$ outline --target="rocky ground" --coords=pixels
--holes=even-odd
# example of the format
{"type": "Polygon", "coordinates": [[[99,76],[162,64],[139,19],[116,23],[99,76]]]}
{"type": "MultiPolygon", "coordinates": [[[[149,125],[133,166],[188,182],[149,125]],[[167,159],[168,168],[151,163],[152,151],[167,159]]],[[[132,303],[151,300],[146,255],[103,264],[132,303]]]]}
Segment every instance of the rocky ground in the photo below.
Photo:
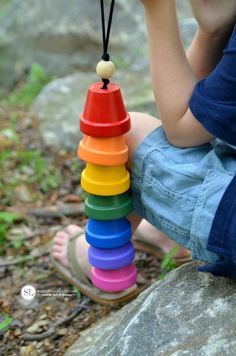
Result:
{"type": "MultiPolygon", "coordinates": [[[[0,355],[63,355],[65,350],[79,337],[80,332],[110,313],[115,309],[94,303],[86,298],[57,275],[50,262],[49,254],[50,248],[50,242],[55,232],[71,223],[76,223],[84,227],[86,218],[83,212],[83,204],[84,196],[80,187],[80,175],[83,165],[76,159],[76,151],[69,154],[62,150],[55,153],[47,149],[41,141],[36,121],[29,111],[25,109],[12,108],[12,105],[4,104],[0,110],[0,167],[1,171],[0,182],[0,277],[0,355]],[[38,295],[29,303],[20,296],[21,288],[28,284],[32,285],[38,290],[70,290],[71,296],[53,296],[43,297],[38,295]]],[[[142,253],[138,253],[135,262],[139,271],[139,277],[138,282],[140,289],[144,289],[158,279],[162,272],[159,261],[142,253]]]]}

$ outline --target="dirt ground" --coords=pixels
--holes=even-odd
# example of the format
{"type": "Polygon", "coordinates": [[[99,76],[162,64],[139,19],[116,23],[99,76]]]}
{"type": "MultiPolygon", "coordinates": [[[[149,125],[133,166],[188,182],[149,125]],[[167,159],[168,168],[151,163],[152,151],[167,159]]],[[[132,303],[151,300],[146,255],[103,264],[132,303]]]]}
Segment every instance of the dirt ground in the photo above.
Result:
{"type": "MultiPolygon", "coordinates": [[[[55,232],[72,223],[82,226],[86,225],[86,217],[83,212],[83,205],[84,195],[80,187],[80,176],[83,166],[76,157],[76,150],[69,155],[64,150],[54,153],[44,146],[39,134],[36,121],[28,111],[5,108],[0,110],[0,166],[1,170],[0,185],[0,211],[18,215],[13,222],[2,224],[3,229],[0,242],[1,249],[0,262],[0,355],[31,355],[62,355],[73,343],[80,336],[80,332],[118,308],[99,305],[81,294],[58,275],[50,262],[50,242],[55,232]],[[42,296],[37,294],[33,300],[27,301],[20,296],[21,288],[26,285],[32,285],[37,290],[57,291],[55,296],[42,296]],[[11,129],[11,135],[1,135],[11,129]],[[61,293],[65,290],[69,291],[69,296],[61,293]]],[[[141,291],[158,279],[161,273],[160,261],[139,251],[136,256],[135,264],[138,268],[138,285],[141,291]]]]}

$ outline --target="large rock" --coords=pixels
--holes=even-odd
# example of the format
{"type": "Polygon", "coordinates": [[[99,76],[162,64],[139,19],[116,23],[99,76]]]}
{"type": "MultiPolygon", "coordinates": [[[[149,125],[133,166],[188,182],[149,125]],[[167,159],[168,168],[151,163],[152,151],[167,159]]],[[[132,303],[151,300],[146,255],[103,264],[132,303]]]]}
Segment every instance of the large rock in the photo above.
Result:
{"type": "Polygon", "coordinates": [[[66,352],[66,356],[80,355],[85,356],[104,356],[108,355],[117,356],[169,355],[180,356],[184,355],[199,356],[216,356],[220,355],[231,356],[236,354],[236,284],[228,279],[214,277],[211,275],[200,273],[195,270],[196,263],[191,263],[171,272],[164,281],[158,282],[145,291],[133,302],[87,331],[83,332],[75,344],[66,352]]]}
{"type": "MultiPolygon", "coordinates": [[[[95,73],[79,73],[60,79],[58,79],[48,84],[42,91],[33,104],[32,110],[39,122],[39,129],[46,145],[52,148],[57,149],[75,150],[81,137],[79,129],[79,116],[83,111],[88,85],[93,82],[99,80],[95,73]]],[[[132,110],[145,111],[156,115],[156,111],[149,76],[147,67],[146,71],[133,71],[121,72],[117,72],[115,76],[116,81],[120,83],[124,100],[127,110],[132,111],[132,110]]]]}
{"type": "MultiPolygon", "coordinates": [[[[9,85],[25,71],[34,61],[40,64],[50,73],[59,76],[71,73],[75,71],[92,70],[101,54],[101,25],[99,5],[99,1],[75,0],[16,0],[0,6],[1,15],[0,30],[0,48],[1,52],[0,75],[0,85],[9,85]]],[[[138,69],[146,67],[147,62],[147,45],[143,12],[142,7],[139,0],[117,0],[114,14],[110,45],[110,50],[113,60],[121,67],[138,69]]],[[[186,0],[178,0],[180,19],[191,17],[190,9],[186,0]]],[[[111,1],[105,0],[106,7],[111,1]]]]}
{"type": "Polygon", "coordinates": [[[191,8],[189,2],[190,1],[182,0],[177,0],[176,3],[177,3],[177,7],[179,18],[182,19],[188,18],[192,16],[191,8]]]}
{"type": "Polygon", "coordinates": [[[184,46],[186,50],[187,50],[190,45],[195,34],[198,26],[196,20],[193,18],[185,18],[187,19],[183,19],[180,23],[180,30],[183,41],[184,46]]]}
{"type": "MultiPolygon", "coordinates": [[[[38,62],[49,72],[56,75],[63,75],[76,70],[86,70],[93,69],[102,52],[100,8],[99,1],[75,0],[44,0],[37,1],[32,0],[22,0],[12,2],[11,6],[7,7],[0,26],[1,70],[5,75],[0,77],[0,83],[10,82],[16,76],[30,66],[32,62],[38,62]]],[[[145,27],[142,14],[141,6],[137,0],[117,0],[111,35],[111,44],[110,48],[114,60],[119,62],[118,58],[122,58],[122,65],[139,67],[143,65],[142,55],[145,44],[145,27]]],[[[106,0],[105,4],[106,8],[110,1],[106,0]]]]}

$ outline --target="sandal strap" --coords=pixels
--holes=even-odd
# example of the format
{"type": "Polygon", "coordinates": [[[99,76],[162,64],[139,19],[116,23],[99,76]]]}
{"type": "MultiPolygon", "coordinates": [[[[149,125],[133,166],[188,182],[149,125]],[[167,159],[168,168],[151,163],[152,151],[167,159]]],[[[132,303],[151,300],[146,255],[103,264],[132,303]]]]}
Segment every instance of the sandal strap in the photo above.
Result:
{"type": "Polygon", "coordinates": [[[91,283],[83,271],[79,263],[78,262],[76,254],[76,242],[77,238],[84,233],[84,230],[82,228],[74,234],[70,236],[68,244],[68,248],[67,252],[70,269],[74,276],[82,281],[83,283],[91,285],[91,283]]]}

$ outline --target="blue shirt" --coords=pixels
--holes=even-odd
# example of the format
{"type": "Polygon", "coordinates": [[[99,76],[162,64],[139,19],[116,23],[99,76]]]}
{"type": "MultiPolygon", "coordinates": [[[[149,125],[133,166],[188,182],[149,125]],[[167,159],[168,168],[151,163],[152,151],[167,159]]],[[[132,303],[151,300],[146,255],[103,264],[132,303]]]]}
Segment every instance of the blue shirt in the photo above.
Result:
{"type": "Polygon", "coordinates": [[[236,146],[236,30],[234,30],[228,44],[227,48],[224,50],[222,59],[211,74],[206,78],[198,82],[195,88],[189,103],[191,112],[200,122],[206,129],[216,137],[221,139],[231,145],[236,146]]]}
{"type": "MultiPolygon", "coordinates": [[[[214,70],[208,77],[198,82],[191,97],[189,105],[191,111],[196,118],[204,127],[207,130],[215,136],[236,149],[236,30],[235,28],[227,46],[223,53],[223,57],[214,70]]],[[[223,256],[223,260],[218,264],[199,267],[199,270],[210,272],[215,275],[229,277],[236,280],[236,177],[234,177],[223,196],[217,209],[208,240],[207,249],[223,256]]]]}

